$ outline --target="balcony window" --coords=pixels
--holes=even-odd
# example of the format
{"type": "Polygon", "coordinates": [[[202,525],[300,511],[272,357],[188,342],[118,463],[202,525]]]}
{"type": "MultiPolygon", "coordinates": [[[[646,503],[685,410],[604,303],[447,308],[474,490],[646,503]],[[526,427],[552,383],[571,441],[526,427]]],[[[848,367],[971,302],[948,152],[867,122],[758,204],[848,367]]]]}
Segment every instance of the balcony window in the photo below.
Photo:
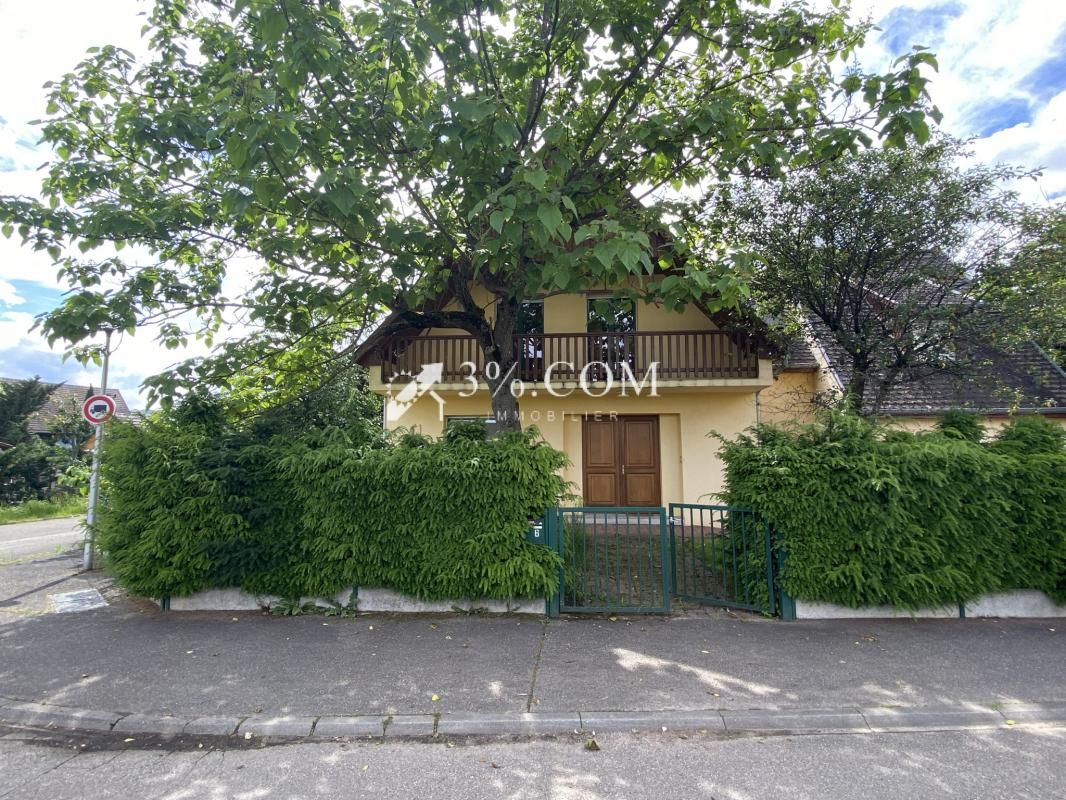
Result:
{"type": "Polygon", "coordinates": [[[544,334],[544,304],[542,300],[528,300],[520,304],[516,326],[516,332],[520,334],[544,334]]]}
{"type": "Polygon", "coordinates": [[[534,382],[542,380],[544,372],[544,304],[542,300],[531,300],[521,302],[516,323],[517,342],[516,355],[518,363],[518,376],[522,381],[534,382]]]}
{"type": "Polygon", "coordinates": [[[632,369],[634,365],[633,339],[632,335],[636,330],[636,316],[634,303],[626,298],[601,297],[587,299],[587,330],[589,334],[604,334],[596,336],[590,335],[587,342],[587,353],[588,361],[595,364],[588,372],[590,380],[605,380],[608,368],[616,379],[621,375],[623,366],[627,365],[632,369]]]}
{"type": "Polygon", "coordinates": [[[604,297],[595,297],[587,299],[587,329],[588,333],[609,332],[636,332],[636,320],[635,307],[632,301],[624,298],[604,297]]]}

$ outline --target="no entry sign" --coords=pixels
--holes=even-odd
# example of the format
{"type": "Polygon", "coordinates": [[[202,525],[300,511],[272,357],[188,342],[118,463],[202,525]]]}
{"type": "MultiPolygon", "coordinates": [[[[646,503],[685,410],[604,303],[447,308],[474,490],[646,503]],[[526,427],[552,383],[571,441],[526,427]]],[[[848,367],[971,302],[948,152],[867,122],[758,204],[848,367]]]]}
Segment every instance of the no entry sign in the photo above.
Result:
{"type": "Polygon", "coordinates": [[[100,424],[106,421],[114,415],[116,409],[114,400],[109,396],[101,394],[89,396],[84,402],[82,408],[82,415],[89,422],[93,424],[100,424]]]}

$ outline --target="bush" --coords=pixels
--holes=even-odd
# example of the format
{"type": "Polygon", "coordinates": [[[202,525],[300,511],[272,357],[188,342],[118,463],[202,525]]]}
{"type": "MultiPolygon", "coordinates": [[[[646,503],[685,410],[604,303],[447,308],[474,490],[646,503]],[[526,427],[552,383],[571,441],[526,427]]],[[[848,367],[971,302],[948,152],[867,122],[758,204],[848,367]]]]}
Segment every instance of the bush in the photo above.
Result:
{"type": "Polygon", "coordinates": [[[941,416],[938,422],[938,429],[944,434],[974,442],[979,443],[983,440],[985,433],[985,428],[976,413],[959,410],[950,410],[941,416]]]}
{"type": "Polygon", "coordinates": [[[1066,456],[1054,426],[1039,418],[1017,419],[987,446],[946,432],[886,435],[872,423],[837,413],[821,424],[790,432],[766,425],[723,445],[721,453],[727,467],[728,503],[751,507],[771,521],[780,533],[787,557],[781,581],[784,588],[796,598],[833,602],[853,607],[886,604],[908,609],[966,602],[983,593],[1023,588],[1041,589],[1059,600],[1066,600],[1066,456]]]}
{"type": "Polygon", "coordinates": [[[255,430],[234,429],[211,404],[198,401],[136,427],[115,424],[105,441],[107,502],[100,516],[98,536],[118,581],[135,593],[150,596],[180,595],[211,587],[237,586],[254,593],[288,597],[328,597],[349,586],[385,587],[426,599],[544,597],[556,588],[559,560],[551,550],[525,542],[529,518],[539,516],[563,494],[566,486],[558,474],[566,457],[540,441],[534,430],[486,441],[462,435],[431,443],[422,437],[400,436],[398,444],[336,428],[260,437],[255,430]]]}

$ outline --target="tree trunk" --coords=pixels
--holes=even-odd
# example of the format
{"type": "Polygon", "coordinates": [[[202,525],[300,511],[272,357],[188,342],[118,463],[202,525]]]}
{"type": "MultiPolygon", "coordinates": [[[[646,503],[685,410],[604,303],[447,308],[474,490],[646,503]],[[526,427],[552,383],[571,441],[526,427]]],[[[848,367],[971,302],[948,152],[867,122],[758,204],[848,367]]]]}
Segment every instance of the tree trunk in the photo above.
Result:
{"type": "Polygon", "coordinates": [[[491,334],[481,343],[486,359],[486,378],[491,394],[492,413],[500,430],[521,431],[521,419],[518,401],[513,390],[513,385],[517,378],[517,355],[514,341],[519,305],[517,301],[501,297],[496,306],[496,317],[491,334]]]}
{"type": "Polygon", "coordinates": [[[845,407],[859,415],[863,415],[863,408],[867,384],[867,373],[869,366],[865,359],[853,358],[852,369],[852,376],[845,389],[845,407]]]}

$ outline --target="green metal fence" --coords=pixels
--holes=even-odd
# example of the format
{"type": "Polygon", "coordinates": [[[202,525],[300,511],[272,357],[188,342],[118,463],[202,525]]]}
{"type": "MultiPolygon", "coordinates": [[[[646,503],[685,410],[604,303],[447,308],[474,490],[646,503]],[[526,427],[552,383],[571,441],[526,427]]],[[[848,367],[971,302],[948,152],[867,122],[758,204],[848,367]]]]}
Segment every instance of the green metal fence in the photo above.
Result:
{"type": "Polygon", "coordinates": [[[559,593],[549,604],[549,613],[582,612],[667,613],[670,609],[670,551],[664,507],[577,507],[549,509],[545,519],[548,543],[563,557],[559,593]]]}
{"type": "Polygon", "coordinates": [[[771,526],[750,509],[727,506],[673,503],[667,507],[556,507],[546,513],[543,530],[531,529],[531,541],[543,542],[562,556],[558,593],[548,601],[548,613],[669,613],[672,596],[699,603],[789,616],[790,600],[777,590],[775,576],[780,569],[781,552],[775,552],[771,526]]]}
{"type": "Polygon", "coordinates": [[[777,603],[774,575],[775,563],[771,527],[750,509],[725,506],[675,503],[669,505],[669,529],[672,583],[675,596],[704,604],[751,610],[771,614],[776,613],[777,603]]]}

